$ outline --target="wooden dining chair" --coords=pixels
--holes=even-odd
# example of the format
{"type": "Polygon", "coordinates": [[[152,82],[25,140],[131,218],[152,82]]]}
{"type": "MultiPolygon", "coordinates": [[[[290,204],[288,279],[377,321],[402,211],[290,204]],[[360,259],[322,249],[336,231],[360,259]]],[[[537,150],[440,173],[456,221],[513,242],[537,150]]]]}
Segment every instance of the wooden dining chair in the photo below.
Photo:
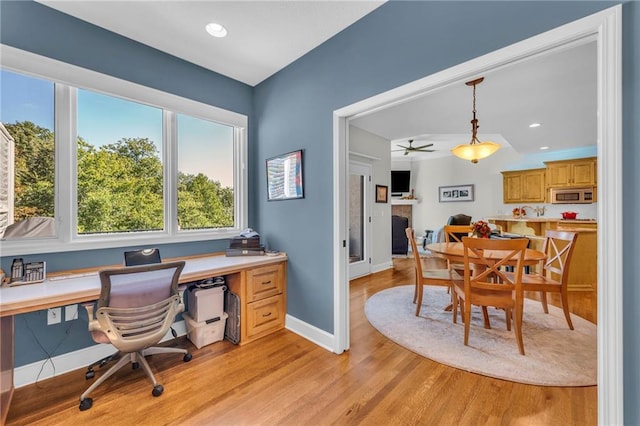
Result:
{"type": "MultiPolygon", "coordinates": [[[[443,229],[444,236],[445,242],[461,242],[462,237],[469,236],[471,229],[471,225],[445,225],[443,229]]],[[[454,263],[449,266],[459,274],[462,275],[464,268],[463,264],[458,263],[454,263]]]]}
{"type": "Polygon", "coordinates": [[[445,242],[461,242],[463,237],[468,236],[471,232],[471,225],[445,225],[443,230],[445,242]]]}
{"type": "Polygon", "coordinates": [[[505,240],[463,237],[462,241],[464,248],[464,273],[462,279],[453,279],[453,322],[457,322],[457,313],[459,305],[464,325],[464,344],[468,346],[472,305],[481,306],[485,317],[485,328],[489,328],[486,307],[494,307],[504,309],[507,329],[511,330],[511,323],[513,319],[516,341],[521,355],[525,355],[522,334],[522,325],[524,296],[522,285],[523,262],[527,243],[527,239],[515,239],[505,240]],[[498,260],[483,256],[486,250],[497,250],[504,251],[504,255],[498,260]],[[510,274],[506,273],[503,267],[509,263],[514,264],[514,272],[510,274]]]}
{"type": "Polygon", "coordinates": [[[409,241],[414,258],[415,283],[414,296],[413,302],[416,303],[416,311],[415,315],[419,316],[421,308],[423,296],[423,289],[424,285],[444,286],[450,288],[452,284],[452,279],[461,279],[461,276],[450,268],[438,269],[423,269],[422,264],[422,260],[416,244],[414,230],[411,228],[406,228],[405,232],[409,241]]]}
{"type": "Polygon", "coordinates": [[[530,274],[524,274],[522,278],[522,286],[524,291],[539,292],[544,312],[548,314],[547,293],[556,293],[560,294],[562,307],[568,326],[572,331],[574,328],[571,319],[568,304],[567,284],[569,272],[569,267],[575,245],[577,238],[577,234],[572,232],[555,230],[547,230],[545,233],[545,239],[542,251],[546,254],[547,258],[541,262],[536,273],[530,274]]]}

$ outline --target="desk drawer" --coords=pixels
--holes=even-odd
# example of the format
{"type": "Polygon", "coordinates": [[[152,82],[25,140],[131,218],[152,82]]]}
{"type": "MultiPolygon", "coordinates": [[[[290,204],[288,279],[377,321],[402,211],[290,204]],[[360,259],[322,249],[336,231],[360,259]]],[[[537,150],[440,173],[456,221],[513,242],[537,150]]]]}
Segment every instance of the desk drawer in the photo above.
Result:
{"type": "Polygon", "coordinates": [[[248,304],[246,310],[246,317],[247,325],[246,333],[249,340],[268,334],[284,327],[285,312],[284,299],[284,295],[279,295],[248,304]]]}
{"type": "Polygon", "coordinates": [[[283,292],[283,288],[282,267],[279,265],[270,265],[249,270],[247,276],[247,302],[249,303],[277,295],[283,292]]]}

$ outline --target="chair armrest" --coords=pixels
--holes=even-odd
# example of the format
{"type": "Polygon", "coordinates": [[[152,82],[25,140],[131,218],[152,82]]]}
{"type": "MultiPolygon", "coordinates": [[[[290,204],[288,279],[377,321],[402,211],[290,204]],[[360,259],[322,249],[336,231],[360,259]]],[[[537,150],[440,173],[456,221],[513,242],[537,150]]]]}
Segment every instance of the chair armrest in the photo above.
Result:
{"type": "Polygon", "coordinates": [[[94,313],[94,303],[92,302],[90,303],[83,303],[82,306],[86,309],[88,317],[88,330],[91,331],[98,331],[102,330],[99,323],[96,319],[94,313]]]}

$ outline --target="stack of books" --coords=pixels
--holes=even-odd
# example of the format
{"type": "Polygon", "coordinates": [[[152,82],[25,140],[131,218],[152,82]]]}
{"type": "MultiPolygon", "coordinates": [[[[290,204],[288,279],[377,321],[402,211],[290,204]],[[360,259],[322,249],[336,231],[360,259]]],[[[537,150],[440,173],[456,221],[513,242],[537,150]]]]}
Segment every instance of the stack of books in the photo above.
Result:
{"type": "Polygon", "coordinates": [[[226,249],[226,256],[248,256],[265,255],[265,249],[260,240],[260,236],[254,231],[250,232],[243,232],[240,236],[234,237],[230,239],[229,248],[226,249]]]}

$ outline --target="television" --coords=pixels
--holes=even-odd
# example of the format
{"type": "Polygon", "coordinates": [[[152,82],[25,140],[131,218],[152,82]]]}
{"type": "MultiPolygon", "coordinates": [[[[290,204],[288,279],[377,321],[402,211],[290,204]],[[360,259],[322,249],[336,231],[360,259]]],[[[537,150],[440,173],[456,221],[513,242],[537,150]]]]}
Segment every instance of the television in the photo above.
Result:
{"type": "Polygon", "coordinates": [[[398,196],[403,194],[401,193],[406,193],[410,192],[411,188],[410,182],[411,172],[410,170],[391,170],[391,196],[398,196]]]}

